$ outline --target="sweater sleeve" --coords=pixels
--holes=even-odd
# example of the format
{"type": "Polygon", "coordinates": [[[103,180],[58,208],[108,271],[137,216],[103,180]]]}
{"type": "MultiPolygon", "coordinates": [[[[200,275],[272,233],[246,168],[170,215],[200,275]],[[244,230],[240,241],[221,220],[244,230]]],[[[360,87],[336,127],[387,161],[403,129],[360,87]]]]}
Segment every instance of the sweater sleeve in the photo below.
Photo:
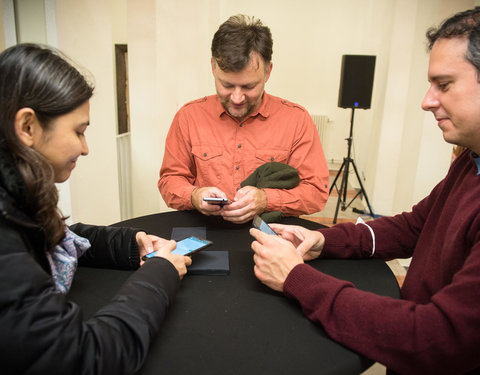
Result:
{"type": "Polygon", "coordinates": [[[371,221],[367,221],[368,226],[361,224],[346,223],[338,224],[330,228],[320,229],[325,238],[325,245],[321,257],[326,258],[367,258],[372,256],[373,241],[372,240],[372,231],[375,238],[375,251],[372,257],[388,260],[400,258],[408,258],[412,256],[420,233],[424,225],[426,216],[430,208],[431,202],[435,200],[436,188],[431,195],[421,201],[413,207],[411,212],[405,212],[392,217],[384,217],[371,221]]]}
{"type": "Polygon", "coordinates": [[[159,330],[166,313],[179,286],[180,280],[175,267],[165,259],[157,258],[148,261],[126,281],[113,299],[96,313],[91,319],[84,320],[81,309],[61,294],[56,293],[51,278],[31,256],[20,235],[11,232],[5,235],[0,254],[0,284],[2,288],[0,295],[0,324],[1,328],[0,343],[0,373],[60,374],[132,374],[139,370],[146,357],[149,346],[159,330]]]}
{"type": "Polygon", "coordinates": [[[454,283],[435,294],[429,303],[423,304],[381,296],[356,289],[351,283],[340,280],[320,272],[305,264],[299,265],[292,270],[284,285],[284,293],[289,297],[298,300],[305,315],[311,320],[323,326],[328,335],[338,342],[378,362],[399,373],[446,374],[463,373],[480,365],[477,352],[480,344],[480,317],[478,313],[480,278],[477,271],[480,266],[480,246],[476,254],[455,277],[454,283]]]}
{"type": "MultiPolygon", "coordinates": [[[[397,300],[356,289],[352,284],[324,274],[305,264],[299,265],[291,271],[284,285],[284,291],[286,295],[299,301],[304,312],[311,320],[321,325],[334,340],[364,355],[385,365],[394,372],[404,374],[461,374],[480,368],[478,349],[480,342],[480,272],[480,218],[478,206],[478,179],[476,168],[464,160],[452,167],[446,178],[435,187],[430,195],[414,206],[411,212],[368,222],[375,234],[376,244],[375,256],[385,259],[414,255],[402,289],[402,300],[397,300]]],[[[325,236],[325,245],[322,256],[367,258],[371,249],[371,235],[364,225],[345,224],[322,230],[325,236]]]]}

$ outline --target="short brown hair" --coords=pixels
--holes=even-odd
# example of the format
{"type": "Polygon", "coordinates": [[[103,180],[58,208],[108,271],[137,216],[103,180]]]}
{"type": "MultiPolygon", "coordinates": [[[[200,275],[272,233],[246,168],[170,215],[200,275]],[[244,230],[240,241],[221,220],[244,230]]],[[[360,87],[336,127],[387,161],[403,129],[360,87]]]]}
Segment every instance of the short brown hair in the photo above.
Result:
{"type": "Polygon", "coordinates": [[[262,58],[265,64],[266,70],[271,60],[273,51],[273,42],[271,33],[269,28],[263,25],[259,19],[243,15],[236,15],[231,17],[220,26],[213,38],[211,48],[212,56],[222,71],[231,72],[237,72],[245,68],[250,59],[252,51],[258,53],[262,58]]]}
{"type": "Polygon", "coordinates": [[[430,51],[435,42],[439,39],[460,38],[464,37],[469,38],[476,30],[478,34],[480,22],[480,7],[476,7],[472,9],[460,12],[443,21],[441,25],[438,28],[432,27],[428,29],[426,35],[428,42],[428,48],[430,51]]]}
{"type": "Polygon", "coordinates": [[[430,28],[426,34],[428,42],[428,50],[431,50],[435,42],[440,39],[463,38],[468,40],[467,50],[465,56],[466,60],[472,64],[476,68],[478,81],[480,82],[480,7],[474,7],[476,8],[460,12],[443,21],[441,25],[437,28],[430,28]]]}

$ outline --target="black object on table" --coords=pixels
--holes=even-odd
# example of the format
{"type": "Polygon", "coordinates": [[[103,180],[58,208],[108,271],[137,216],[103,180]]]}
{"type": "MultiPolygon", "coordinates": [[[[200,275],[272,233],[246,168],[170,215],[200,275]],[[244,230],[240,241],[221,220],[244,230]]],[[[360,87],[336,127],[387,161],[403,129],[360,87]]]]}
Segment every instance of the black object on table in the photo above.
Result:
{"type": "MultiPolygon", "coordinates": [[[[248,232],[251,224],[235,225],[216,217],[206,217],[196,212],[177,211],[145,216],[117,223],[112,225],[140,228],[151,234],[170,239],[173,227],[206,227],[208,239],[215,243],[207,249],[229,252],[230,264],[230,275],[186,275],[179,291],[158,336],[154,342],[140,374],[357,374],[368,368],[373,362],[331,340],[320,326],[312,323],[304,316],[297,302],[289,299],[261,284],[255,277],[253,271],[253,254],[250,247],[252,239],[248,232]]],[[[399,287],[394,275],[382,260],[317,260],[308,263],[315,268],[333,276],[353,282],[358,288],[399,299],[399,287]]],[[[132,271],[109,270],[80,267],[77,272],[68,297],[81,306],[86,317],[91,316],[114,295],[132,271]]],[[[284,219],[282,223],[300,225],[312,229],[321,228],[317,223],[292,217],[284,219]]]]}

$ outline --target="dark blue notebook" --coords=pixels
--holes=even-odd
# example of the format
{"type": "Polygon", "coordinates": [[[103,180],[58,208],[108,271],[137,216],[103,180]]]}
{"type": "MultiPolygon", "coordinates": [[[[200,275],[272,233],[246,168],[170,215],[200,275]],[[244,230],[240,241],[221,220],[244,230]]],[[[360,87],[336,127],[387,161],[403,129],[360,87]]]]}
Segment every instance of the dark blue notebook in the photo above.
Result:
{"type": "Polygon", "coordinates": [[[229,274],[229,256],[228,251],[216,251],[202,250],[192,255],[192,264],[188,267],[188,271],[187,275],[225,275],[229,274]]]}

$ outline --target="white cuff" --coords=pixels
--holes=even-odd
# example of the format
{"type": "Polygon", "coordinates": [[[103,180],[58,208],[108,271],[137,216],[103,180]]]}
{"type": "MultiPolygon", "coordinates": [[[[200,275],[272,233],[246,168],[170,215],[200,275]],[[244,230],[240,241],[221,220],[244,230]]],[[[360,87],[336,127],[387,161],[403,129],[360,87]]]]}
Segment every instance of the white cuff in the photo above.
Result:
{"type": "Polygon", "coordinates": [[[370,257],[371,257],[374,255],[375,251],[375,236],[372,228],[367,224],[366,224],[364,220],[359,216],[357,219],[356,224],[362,224],[366,226],[370,231],[372,238],[372,242],[373,246],[372,247],[372,251],[370,257]]]}

